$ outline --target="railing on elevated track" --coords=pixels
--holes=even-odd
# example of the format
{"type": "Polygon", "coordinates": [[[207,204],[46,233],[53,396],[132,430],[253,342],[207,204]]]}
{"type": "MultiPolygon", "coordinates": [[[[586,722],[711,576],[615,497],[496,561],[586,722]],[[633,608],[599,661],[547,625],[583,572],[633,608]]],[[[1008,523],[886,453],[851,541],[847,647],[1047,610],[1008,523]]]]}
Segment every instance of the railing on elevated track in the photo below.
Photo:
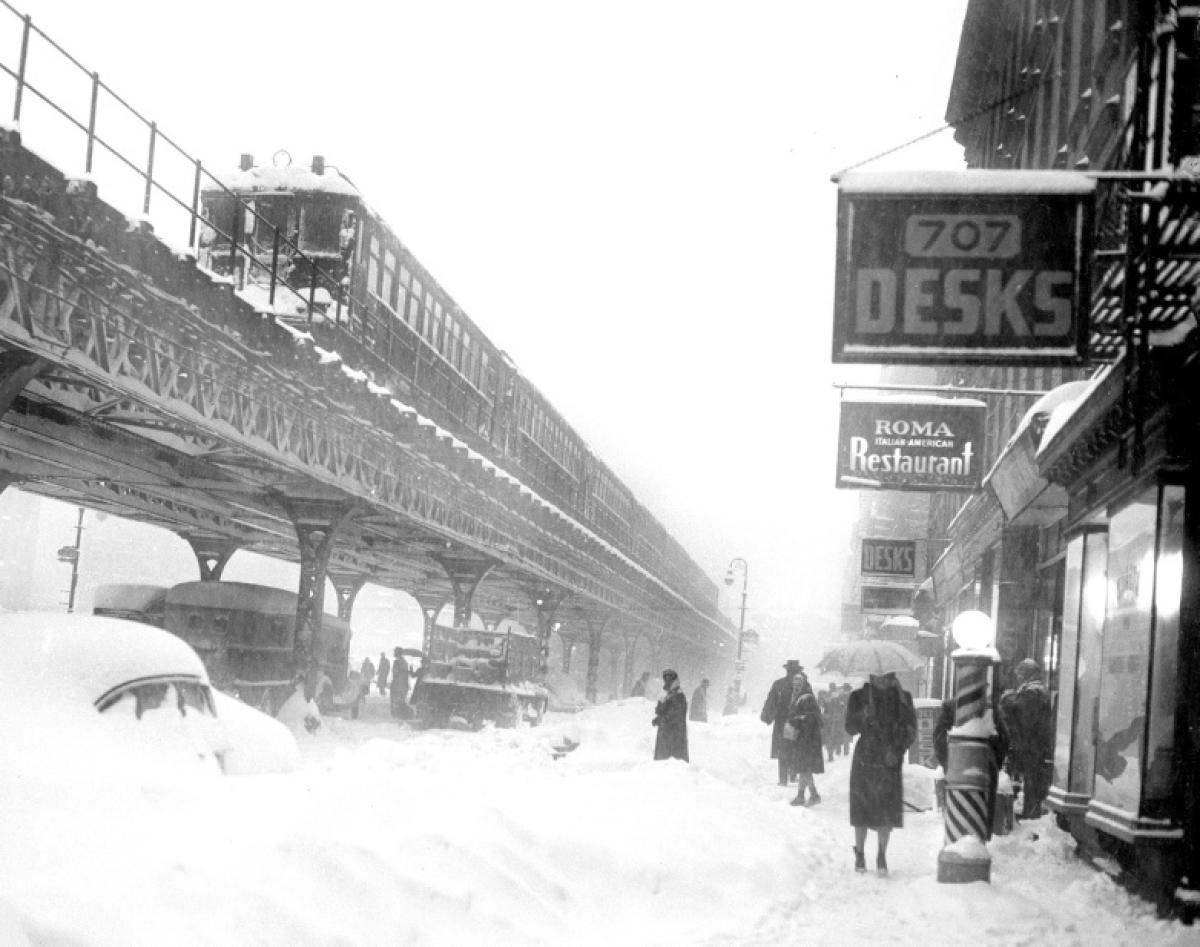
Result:
{"type": "MultiPolygon", "coordinates": [[[[0,57],[0,76],[7,75],[13,82],[12,123],[22,129],[33,105],[40,103],[49,118],[65,123],[67,136],[49,134],[45,142],[39,134],[37,147],[58,148],[64,153],[42,154],[64,169],[83,161],[80,174],[64,176],[94,181],[106,155],[111,159],[110,175],[122,171],[136,178],[142,218],[148,220],[157,194],[186,222],[187,249],[195,255],[200,224],[213,228],[217,237],[231,245],[231,264],[239,255],[248,267],[266,271],[272,304],[278,291],[288,293],[307,309],[310,324],[316,309],[316,289],[325,287],[336,304],[333,323],[367,336],[371,330],[366,319],[373,307],[352,295],[345,285],[249,203],[238,198],[225,184],[157,124],[132,105],[7,0],[0,0],[0,22],[8,17],[20,30],[19,58],[16,67],[0,57]],[[236,224],[228,234],[202,215],[200,195],[210,184],[231,200],[246,218],[256,220],[255,231],[272,233],[273,258],[283,254],[306,265],[313,276],[306,296],[277,278],[278,267],[264,263],[252,242],[239,236],[236,224]],[[117,124],[123,116],[141,136],[141,157],[132,157],[136,146],[121,144],[102,127],[101,115],[106,123],[117,124]],[[82,89],[88,93],[86,113],[77,114],[63,102],[82,99],[69,91],[82,89]],[[36,66],[49,58],[66,74],[49,73],[44,81],[36,73],[36,66]],[[163,164],[172,156],[181,163],[173,172],[163,164]],[[364,316],[353,323],[349,315],[355,310],[364,316]],[[115,115],[103,107],[111,104],[118,107],[115,115]]],[[[71,215],[54,214],[58,225],[83,237],[71,215]]],[[[132,222],[137,219],[108,199],[104,201],[132,222]]],[[[119,182],[105,176],[104,187],[120,191],[119,182]]],[[[0,192],[8,197],[16,182],[2,182],[0,192]]],[[[673,577],[677,586],[688,586],[678,573],[673,577]]],[[[675,553],[683,553],[682,547],[672,539],[675,553]]]]}
{"type": "MultiPolygon", "coordinates": [[[[19,59],[15,69],[0,59],[0,70],[14,81],[12,123],[19,125],[29,106],[27,96],[32,96],[66,124],[69,132],[82,134],[83,178],[92,179],[98,162],[97,144],[120,168],[132,173],[142,182],[141,216],[148,221],[155,191],[187,217],[187,249],[196,252],[199,226],[204,224],[231,247],[231,270],[236,271],[235,260],[240,256],[248,267],[261,269],[269,282],[269,302],[274,305],[277,291],[292,295],[307,311],[310,324],[317,307],[317,290],[324,288],[335,302],[334,323],[341,323],[343,310],[353,306],[364,312],[368,308],[317,260],[302,251],[298,243],[256,211],[255,206],[240,199],[197,159],[158,126],[157,122],[146,117],[32,21],[30,16],[19,11],[6,0],[0,0],[0,6],[21,24],[19,59]],[[255,230],[272,233],[272,263],[264,263],[249,240],[238,235],[236,221],[229,234],[201,215],[200,190],[211,185],[228,196],[246,217],[255,221],[255,230]],[[90,93],[86,119],[62,103],[69,98],[66,90],[59,94],[48,88],[58,76],[49,72],[45,85],[30,78],[41,49],[65,67],[67,77],[81,78],[90,93]],[[118,117],[130,119],[145,136],[144,164],[129,155],[119,144],[100,133],[101,105],[111,102],[119,107],[118,117]],[[307,296],[277,278],[279,256],[305,264],[312,275],[307,296]],[[163,162],[162,146],[188,166],[191,184],[181,195],[179,183],[171,184],[156,166],[163,162]]],[[[0,184],[0,193],[6,193],[8,184],[0,184]]]]}

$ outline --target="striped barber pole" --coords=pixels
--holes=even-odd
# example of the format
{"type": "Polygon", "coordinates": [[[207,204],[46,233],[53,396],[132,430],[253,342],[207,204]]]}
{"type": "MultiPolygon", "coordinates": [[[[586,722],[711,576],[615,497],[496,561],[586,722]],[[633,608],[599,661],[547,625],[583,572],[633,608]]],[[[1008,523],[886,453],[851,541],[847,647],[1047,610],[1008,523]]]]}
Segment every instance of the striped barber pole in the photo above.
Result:
{"type": "Polygon", "coordinates": [[[955,695],[956,703],[955,726],[961,726],[972,720],[984,716],[987,687],[987,667],[983,665],[963,662],[958,668],[955,683],[955,695]]]}
{"type": "Polygon", "coordinates": [[[988,807],[988,793],[985,789],[947,786],[944,819],[946,843],[950,844],[968,835],[972,835],[982,840],[987,839],[988,807]]]}

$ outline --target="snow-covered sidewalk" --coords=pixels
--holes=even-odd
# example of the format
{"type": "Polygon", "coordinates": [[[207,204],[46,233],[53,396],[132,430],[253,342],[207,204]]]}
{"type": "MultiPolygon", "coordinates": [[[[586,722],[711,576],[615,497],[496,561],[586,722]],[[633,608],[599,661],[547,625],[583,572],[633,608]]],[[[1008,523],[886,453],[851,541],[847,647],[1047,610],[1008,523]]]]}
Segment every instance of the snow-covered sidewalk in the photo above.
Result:
{"type": "Polygon", "coordinates": [[[788,806],[792,791],[776,786],[766,730],[753,714],[690,725],[692,763],[652,762],[651,702],[635,698],[570,715],[551,715],[541,729],[414,733],[385,718],[382,698],[373,697],[363,721],[332,720],[314,737],[301,738],[307,766],[293,775],[214,780],[201,786],[150,789],[91,781],[82,766],[78,785],[57,793],[35,792],[9,765],[0,780],[0,944],[461,944],[648,945],[668,942],[725,945],[913,943],[930,944],[1180,944],[1196,942],[1193,930],[1155,919],[1151,909],[1072,857],[1072,842],[1045,819],[993,843],[993,884],[939,885],[935,877],[942,822],[935,812],[913,813],[889,848],[890,877],[854,874],[847,811],[848,760],[838,759],[817,780],[824,801],[811,809],[788,806]],[[556,760],[551,750],[564,736],[579,741],[579,748],[556,760]]]}

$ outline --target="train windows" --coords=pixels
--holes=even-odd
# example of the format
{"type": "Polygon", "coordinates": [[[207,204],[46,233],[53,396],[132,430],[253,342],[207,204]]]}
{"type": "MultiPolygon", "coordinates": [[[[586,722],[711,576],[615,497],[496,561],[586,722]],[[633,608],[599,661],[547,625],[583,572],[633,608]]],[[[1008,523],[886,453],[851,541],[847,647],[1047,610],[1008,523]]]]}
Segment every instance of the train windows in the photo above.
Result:
{"type": "Polygon", "coordinates": [[[462,366],[461,359],[461,328],[457,321],[450,318],[449,350],[449,359],[453,367],[460,370],[462,366]]]}
{"type": "Polygon", "coordinates": [[[421,303],[423,295],[422,285],[420,281],[414,277],[412,281],[412,288],[408,304],[408,310],[406,314],[406,321],[420,333],[423,329],[422,321],[420,317],[421,303]]]}
{"type": "Polygon", "coordinates": [[[442,312],[441,304],[433,300],[432,295],[427,292],[425,296],[426,338],[435,350],[440,350],[442,324],[441,326],[442,312]]]}
{"type": "MultiPolygon", "coordinates": [[[[284,197],[258,198],[253,204],[258,217],[254,224],[254,233],[259,245],[268,249],[273,245],[275,229],[279,230],[281,240],[289,235],[289,215],[291,199],[284,197]]],[[[248,213],[247,232],[252,218],[248,213]]]]}
{"type": "Polygon", "coordinates": [[[340,248],[341,209],[331,204],[323,202],[313,202],[301,206],[300,225],[300,249],[306,253],[338,253],[340,248]]]}
{"type": "Polygon", "coordinates": [[[369,292],[379,295],[380,265],[380,244],[377,236],[371,236],[367,264],[368,268],[367,275],[367,287],[369,292]]]}
{"type": "Polygon", "coordinates": [[[394,308],[396,301],[395,297],[396,255],[390,250],[385,250],[384,254],[382,280],[380,290],[380,297],[390,306],[394,308]]]}

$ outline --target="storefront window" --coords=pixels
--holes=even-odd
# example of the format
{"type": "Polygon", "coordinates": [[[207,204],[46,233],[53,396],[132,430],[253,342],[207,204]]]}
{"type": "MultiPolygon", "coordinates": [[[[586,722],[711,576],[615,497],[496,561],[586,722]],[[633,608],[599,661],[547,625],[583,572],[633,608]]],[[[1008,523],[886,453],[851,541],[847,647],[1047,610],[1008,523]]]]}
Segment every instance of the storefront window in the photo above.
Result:
{"type": "Polygon", "coordinates": [[[1071,737],[1075,696],[1075,676],[1078,647],[1079,621],[1084,543],[1084,535],[1072,539],[1067,547],[1065,583],[1063,593],[1061,672],[1059,676],[1054,764],[1052,785],[1066,788],[1071,760],[1071,737]]]}
{"type": "Polygon", "coordinates": [[[1109,528],[1108,593],[1101,673],[1093,798],[1123,811],[1137,815],[1141,793],[1141,765],[1144,735],[1151,637],[1158,488],[1152,488],[1110,518],[1109,528]]]}
{"type": "Polygon", "coordinates": [[[1079,623],[1075,705],[1069,787],[1070,792],[1090,796],[1092,789],[1094,756],[1099,715],[1099,693],[1106,597],[1107,532],[1093,532],[1085,535],[1079,623]]]}
{"type": "Polygon", "coordinates": [[[1162,488],[1157,567],[1155,577],[1155,617],[1153,640],[1146,782],[1144,796],[1144,815],[1153,818],[1166,818],[1169,814],[1168,808],[1176,777],[1175,752],[1174,746],[1180,623],[1185,492],[1184,487],[1168,485],[1162,488]]]}

